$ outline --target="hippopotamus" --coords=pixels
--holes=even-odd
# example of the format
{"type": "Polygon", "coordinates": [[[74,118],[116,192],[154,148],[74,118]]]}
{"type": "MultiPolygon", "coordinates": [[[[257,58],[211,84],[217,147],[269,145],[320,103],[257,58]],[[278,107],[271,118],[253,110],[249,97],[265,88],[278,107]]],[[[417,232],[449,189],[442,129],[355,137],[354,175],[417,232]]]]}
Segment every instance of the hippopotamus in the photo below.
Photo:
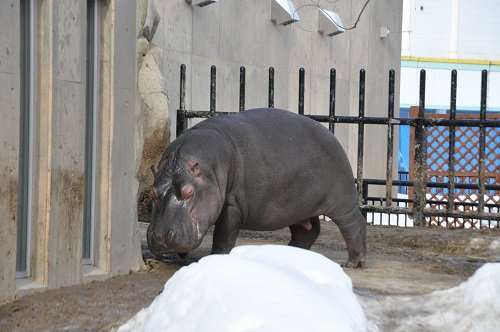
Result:
{"type": "Polygon", "coordinates": [[[366,221],[357,204],[357,193],[351,167],[342,146],[333,134],[320,123],[307,117],[284,110],[263,108],[209,118],[197,124],[182,134],[167,147],[157,166],[152,166],[154,181],[151,188],[152,208],[152,219],[147,231],[148,246],[153,254],[187,253],[199,246],[210,227],[214,224],[212,254],[228,253],[234,246],[240,229],[261,231],[278,230],[288,226],[291,232],[289,245],[307,249],[311,247],[320,233],[319,216],[325,215],[334,221],[340,230],[346,244],[348,260],[341,266],[355,268],[364,265],[366,254],[366,221]]]}

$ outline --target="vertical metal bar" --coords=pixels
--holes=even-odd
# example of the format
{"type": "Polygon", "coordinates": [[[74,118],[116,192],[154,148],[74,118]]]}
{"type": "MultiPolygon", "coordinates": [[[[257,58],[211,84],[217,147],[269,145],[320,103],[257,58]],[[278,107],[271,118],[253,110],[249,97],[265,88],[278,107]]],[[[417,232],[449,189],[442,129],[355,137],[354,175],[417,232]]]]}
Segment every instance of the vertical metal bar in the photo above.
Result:
{"type": "Polygon", "coordinates": [[[361,69],[360,73],[359,92],[359,112],[358,135],[357,163],[357,178],[358,202],[359,206],[364,204],[363,189],[363,166],[364,144],[364,127],[365,105],[365,70],[361,69]]]}
{"type": "MultiPolygon", "coordinates": [[[[361,202],[365,203],[367,202],[368,192],[368,183],[362,181],[362,198],[361,202]]],[[[365,211],[361,211],[365,219],[367,218],[367,212],[365,211]]],[[[373,220],[372,223],[373,224],[374,224],[373,220]]]]}
{"type": "MultiPolygon", "coordinates": [[[[335,116],[335,112],[336,84],[336,71],[333,67],[330,71],[330,87],[329,108],[329,116],[331,117],[335,116]]],[[[329,130],[333,133],[335,133],[335,127],[334,122],[330,121],[329,122],[329,130]]]]}
{"type": "Polygon", "coordinates": [[[269,68],[268,88],[268,107],[270,108],[274,108],[274,68],[272,67],[269,68]]]}
{"type": "Polygon", "coordinates": [[[210,111],[211,113],[215,113],[216,109],[216,66],[212,64],[211,68],[210,81],[210,111]]]}
{"type": "MultiPolygon", "coordinates": [[[[479,183],[478,212],[483,213],[484,211],[485,180],[485,127],[482,123],[479,128],[480,133],[479,140],[479,183]]],[[[480,119],[480,121],[484,121],[486,118],[486,112],[487,90],[487,70],[482,70],[481,81],[480,119]]]]}
{"type": "Polygon", "coordinates": [[[183,63],[180,68],[180,101],[179,110],[177,111],[176,132],[176,137],[179,137],[187,128],[187,120],[185,116],[185,103],[186,81],[186,67],[183,63]]]}
{"type": "MultiPolygon", "coordinates": [[[[449,213],[454,209],[455,181],[455,147],[456,129],[455,125],[450,125],[449,130],[449,149],[448,172],[448,196],[447,209],[449,213]]],[[[457,71],[452,69],[451,76],[451,82],[450,105],[450,113],[449,117],[452,121],[456,119],[457,79],[457,71]]]]}
{"type": "Polygon", "coordinates": [[[304,95],[305,75],[305,70],[304,68],[300,68],[299,71],[299,94],[298,109],[298,113],[302,115],[304,114],[304,95]]]}
{"type": "Polygon", "coordinates": [[[387,150],[386,163],[387,167],[386,172],[386,206],[392,206],[392,187],[393,165],[394,124],[391,122],[394,118],[394,97],[395,91],[394,87],[395,83],[395,72],[392,68],[389,72],[389,82],[388,105],[388,116],[389,122],[387,130],[387,150]]]}
{"type": "Polygon", "coordinates": [[[415,132],[414,172],[415,182],[414,222],[415,226],[422,226],[425,222],[424,212],[426,200],[426,170],[427,154],[426,129],[424,125],[425,105],[425,86],[426,72],[422,69],[420,72],[419,108],[419,113],[416,121],[415,132]]]}
{"type": "Polygon", "coordinates": [[[186,66],[185,64],[181,64],[180,71],[180,102],[179,109],[181,110],[185,110],[185,105],[186,85],[186,66]]]}
{"type": "Polygon", "coordinates": [[[240,68],[240,76],[239,95],[239,112],[241,112],[245,110],[245,91],[246,73],[245,68],[246,67],[242,66],[240,68]]]}

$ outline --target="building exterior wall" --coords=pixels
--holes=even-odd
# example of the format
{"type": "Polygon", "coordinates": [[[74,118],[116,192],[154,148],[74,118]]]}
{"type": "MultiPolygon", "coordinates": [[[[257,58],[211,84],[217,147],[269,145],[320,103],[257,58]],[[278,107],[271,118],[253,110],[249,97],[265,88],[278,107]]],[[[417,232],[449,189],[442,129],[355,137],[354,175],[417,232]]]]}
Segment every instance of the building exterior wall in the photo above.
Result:
{"type": "Polygon", "coordinates": [[[135,176],[136,164],[137,114],[135,108],[136,83],[135,60],[135,1],[99,1],[99,62],[97,128],[96,196],[94,243],[94,254],[89,265],[82,265],[83,224],[85,197],[85,139],[86,117],[87,1],[34,1],[35,20],[33,138],[32,173],[32,208],[31,229],[28,235],[30,246],[29,252],[30,262],[26,277],[16,279],[16,237],[18,216],[19,168],[21,98],[20,93],[20,0],[0,3],[0,41],[2,48],[0,65],[1,123],[0,137],[2,184],[0,212],[0,302],[34,291],[80,283],[124,273],[140,267],[142,263],[136,218],[136,198],[137,182],[135,176]]]}
{"type": "Polygon", "coordinates": [[[500,88],[500,39],[498,18],[500,14],[500,2],[492,0],[480,0],[476,1],[462,0],[433,1],[419,0],[405,0],[403,12],[402,63],[401,107],[408,107],[418,104],[418,86],[420,69],[425,69],[427,73],[426,106],[431,109],[448,110],[450,103],[450,92],[451,70],[457,70],[457,110],[479,111],[481,70],[488,70],[488,111],[500,111],[500,97],[497,92],[500,88]]]}
{"type": "MultiPolygon", "coordinates": [[[[183,62],[187,67],[187,83],[186,108],[197,110],[209,110],[210,65],[217,65],[217,111],[238,111],[239,67],[246,66],[246,108],[267,107],[268,70],[271,66],[275,68],[275,107],[298,111],[298,71],[301,66],[306,72],[305,99],[305,114],[328,114],[329,104],[329,75],[331,67],[337,70],[337,84],[336,113],[340,115],[358,115],[359,70],[366,69],[367,116],[387,116],[388,73],[390,69],[396,70],[396,82],[399,82],[400,55],[401,39],[399,33],[380,39],[380,27],[386,26],[395,31],[401,31],[401,19],[402,3],[396,0],[370,1],[356,28],[333,37],[324,36],[318,32],[318,9],[306,0],[293,1],[301,20],[288,26],[275,25],[271,20],[271,0],[242,0],[222,1],[203,7],[192,7],[184,0],[157,2],[162,21],[153,41],[164,50],[164,60],[162,70],[166,79],[166,88],[169,98],[169,110],[171,114],[171,133],[175,136],[175,112],[179,107],[179,67],[183,62]]],[[[366,176],[385,176],[385,164],[379,162],[381,155],[385,156],[385,132],[375,127],[367,126],[367,142],[376,141],[381,143],[366,149],[366,176]]],[[[319,1],[322,8],[338,12],[344,26],[352,26],[366,1],[361,0],[335,2],[319,1]]],[[[357,126],[337,126],[336,134],[347,151],[352,165],[356,168],[357,138],[357,126]]]]}

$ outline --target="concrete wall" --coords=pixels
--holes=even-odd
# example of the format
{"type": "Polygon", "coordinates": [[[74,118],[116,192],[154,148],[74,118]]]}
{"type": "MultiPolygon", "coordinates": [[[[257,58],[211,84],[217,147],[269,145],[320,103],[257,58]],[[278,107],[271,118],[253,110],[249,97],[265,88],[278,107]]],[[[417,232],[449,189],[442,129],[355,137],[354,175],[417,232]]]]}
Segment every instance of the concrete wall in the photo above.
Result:
{"type": "MultiPolygon", "coordinates": [[[[270,18],[271,0],[223,0],[205,7],[191,7],[185,0],[157,1],[162,21],[153,41],[164,50],[163,72],[165,77],[171,116],[171,133],[175,135],[175,111],[179,106],[179,67],[183,62],[187,67],[187,109],[209,110],[209,74],[211,65],[217,65],[217,111],[238,111],[239,67],[246,66],[246,108],[267,106],[268,68],[272,65],[275,69],[275,107],[288,109],[294,112],[298,110],[298,69],[304,67],[306,74],[305,97],[305,113],[310,114],[328,114],[330,68],[337,68],[337,96],[336,109],[338,115],[358,115],[358,91],[359,69],[366,69],[367,89],[366,115],[370,116],[387,115],[388,71],[392,68],[396,70],[396,88],[399,84],[401,35],[396,33],[384,39],[379,38],[380,26],[387,26],[393,31],[401,31],[402,2],[397,0],[370,1],[355,29],[330,38],[318,32],[318,9],[313,6],[306,6],[299,10],[300,22],[287,26],[275,25],[270,18]]],[[[385,176],[385,166],[385,131],[378,128],[367,128],[365,169],[367,176],[385,176]]],[[[339,12],[344,26],[352,26],[366,1],[362,0],[333,2],[320,1],[321,7],[339,12]]],[[[346,150],[354,168],[356,164],[357,138],[357,127],[352,125],[339,125],[335,131],[346,150]]],[[[297,9],[312,2],[305,0],[294,0],[294,4],[297,9]]]]}
{"type": "Polygon", "coordinates": [[[19,1],[1,2],[0,7],[0,78],[0,110],[2,118],[0,132],[1,165],[0,236],[0,302],[32,291],[75,284],[111,276],[139,268],[142,264],[136,218],[136,204],[137,181],[135,177],[137,153],[137,114],[135,108],[136,83],[135,56],[135,1],[99,1],[100,27],[99,45],[100,53],[97,131],[96,200],[93,264],[82,266],[82,250],[84,197],[86,98],[86,53],[87,5],[84,0],[36,2],[35,15],[36,43],[34,53],[35,65],[33,137],[33,203],[30,239],[30,264],[27,278],[15,278],[16,239],[20,121],[20,61],[19,30],[20,22],[19,1]]]}

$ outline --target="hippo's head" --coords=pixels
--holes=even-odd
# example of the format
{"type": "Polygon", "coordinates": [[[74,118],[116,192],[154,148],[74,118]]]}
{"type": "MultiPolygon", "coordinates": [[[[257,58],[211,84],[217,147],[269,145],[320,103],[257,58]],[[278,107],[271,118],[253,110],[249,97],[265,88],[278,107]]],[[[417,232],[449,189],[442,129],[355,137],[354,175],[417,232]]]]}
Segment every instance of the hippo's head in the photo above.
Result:
{"type": "Polygon", "coordinates": [[[147,232],[147,239],[150,250],[157,255],[169,253],[178,253],[191,251],[199,246],[209,227],[214,224],[222,210],[223,202],[223,197],[213,173],[203,167],[199,161],[173,157],[159,163],[159,168],[152,166],[154,177],[154,183],[151,189],[152,207],[152,219],[147,232]]]}

